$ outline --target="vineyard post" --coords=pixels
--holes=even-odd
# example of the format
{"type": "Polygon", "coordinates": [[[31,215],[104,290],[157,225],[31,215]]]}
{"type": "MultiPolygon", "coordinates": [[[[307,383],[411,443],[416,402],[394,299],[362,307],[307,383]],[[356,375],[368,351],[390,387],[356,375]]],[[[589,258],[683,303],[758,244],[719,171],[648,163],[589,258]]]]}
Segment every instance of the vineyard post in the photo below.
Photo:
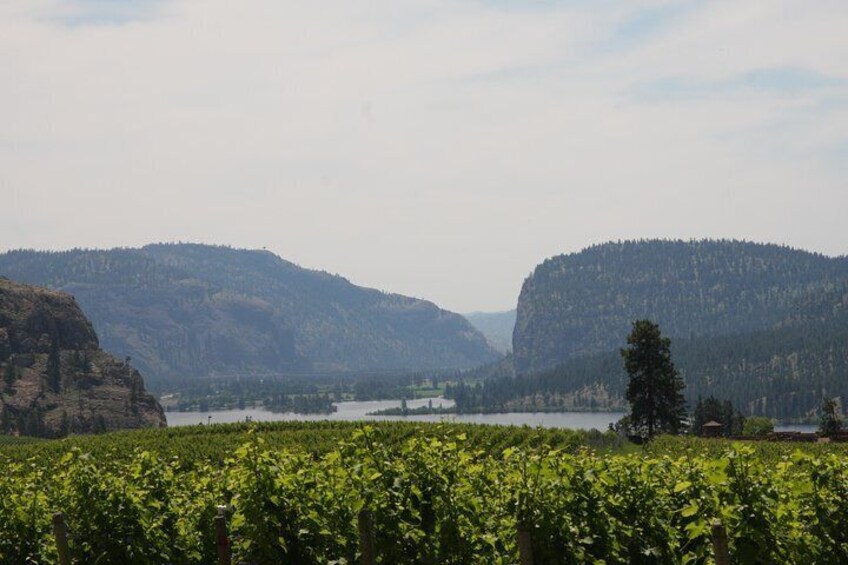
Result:
{"type": "Polygon", "coordinates": [[[53,514],[53,528],[60,565],[71,565],[67,536],[67,528],[62,511],[53,514]]]}
{"type": "Polygon", "coordinates": [[[226,506],[220,504],[217,508],[217,514],[214,519],[216,535],[216,545],[219,565],[231,565],[230,545],[227,531],[226,518],[225,514],[226,510],[226,506]]]}
{"type": "Polygon", "coordinates": [[[517,531],[517,538],[519,553],[519,559],[520,565],[533,565],[532,540],[530,530],[526,524],[519,523],[517,531]]]}
{"type": "Polygon", "coordinates": [[[360,539],[361,561],[361,565],[376,565],[376,555],[374,537],[373,517],[369,510],[363,509],[358,513],[358,526],[360,539]]]}
{"type": "Polygon", "coordinates": [[[715,556],[716,565],[731,565],[727,533],[723,524],[718,520],[714,520],[712,524],[711,535],[715,556]]]}

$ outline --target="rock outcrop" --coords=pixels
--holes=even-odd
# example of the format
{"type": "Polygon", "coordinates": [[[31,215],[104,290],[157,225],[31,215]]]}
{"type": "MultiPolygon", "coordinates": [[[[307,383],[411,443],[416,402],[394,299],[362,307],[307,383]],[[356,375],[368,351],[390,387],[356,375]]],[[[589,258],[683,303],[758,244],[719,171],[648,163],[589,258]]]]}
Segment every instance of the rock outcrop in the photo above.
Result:
{"type": "Polygon", "coordinates": [[[156,400],[145,391],[142,376],[131,365],[131,359],[118,359],[101,349],[94,329],[71,295],[13,282],[0,276],[0,432],[45,437],[59,437],[72,433],[91,433],[126,428],[157,427],[166,426],[165,415],[156,400]]]}
{"type": "Polygon", "coordinates": [[[646,240],[609,243],[588,248],[578,253],[553,257],[540,264],[524,283],[519,297],[513,343],[516,370],[520,374],[542,371],[578,357],[615,351],[622,346],[634,320],[648,318],[660,325],[664,334],[675,340],[730,335],[767,330],[797,310],[799,300],[830,289],[848,279],[848,258],[826,256],[776,245],[723,240],[681,241],[646,240]]]}

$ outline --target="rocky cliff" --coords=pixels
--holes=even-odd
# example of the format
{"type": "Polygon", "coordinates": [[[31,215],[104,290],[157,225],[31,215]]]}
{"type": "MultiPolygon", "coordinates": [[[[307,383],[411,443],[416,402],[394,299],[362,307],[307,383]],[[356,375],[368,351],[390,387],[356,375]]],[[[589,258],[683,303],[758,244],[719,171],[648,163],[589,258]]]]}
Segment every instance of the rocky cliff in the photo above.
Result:
{"type": "Polygon", "coordinates": [[[1,432],[46,437],[57,437],[72,433],[87,433],[129,428],[165,426],[164,413],[154,398],[145,391],[142,377],[127,359],[121,360],[101,350],[96,333],[71,295],[16,283],[0,276],[0,428],[1,432]]]}
{"type": "Polygon", "coordinates": [[[767,330],[797,310],[799,301],[840,284],[848,278],[848,257],[833,258],[776,245],[724,240],[682,241],[649,240],[609,243],[588,248],[578,253],[553,257],[540,264],[524,283],[519,299],[513,341],[516,371],[528,373],[546,369],[574,358],[613,351],[622,346],[634,319],[648,318],[660,324],[664,334],[676,340],[737,334],[767,330]]]}

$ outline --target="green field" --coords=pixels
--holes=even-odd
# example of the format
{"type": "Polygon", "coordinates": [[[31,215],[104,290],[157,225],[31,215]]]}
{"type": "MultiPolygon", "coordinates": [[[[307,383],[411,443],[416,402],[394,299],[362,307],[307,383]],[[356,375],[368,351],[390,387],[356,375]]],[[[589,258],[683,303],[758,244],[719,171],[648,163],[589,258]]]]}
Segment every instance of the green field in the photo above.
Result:
{"type": "Polygon", "coordinates": [[[529,531],[535,563],[713,563],[710,527],[716,519],[727,529],[734,564],[785,563],[825,564],[848,563],[848,467],[843,446],[756,443],[744,445],[720,441],[662,438],[644,450],[620,441],[610,434],[465,425],[386,423],[366,427],[360,424],[295,422],[140,431],[0,447],[0,563],[57,563],[50,518],[57,509],[65,513],[74,563],[183,564],[216,563],[213,519],[218,505],[225,503],[234,563],[357,563],[361,546],[356,518],[363,508],[372,514],[378,563],[514,564],[518,562],[517,530],[529,531]]]}
{"type": "Polygon", "coordinates": [[[18,446],[42,442],[43,440],[40,438],[27,437],[15,436],[4,435],[0,434],[0,449],[6,446],[18,446]]]}

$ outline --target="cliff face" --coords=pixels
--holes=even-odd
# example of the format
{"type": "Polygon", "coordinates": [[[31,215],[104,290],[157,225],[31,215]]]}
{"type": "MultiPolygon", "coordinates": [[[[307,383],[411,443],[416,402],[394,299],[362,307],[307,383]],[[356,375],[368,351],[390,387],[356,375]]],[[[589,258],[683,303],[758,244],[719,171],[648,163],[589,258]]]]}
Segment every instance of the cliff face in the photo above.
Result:
{"type": "Polygon", "coordinates": [[[543,370],[577,357],[613,351],[622,346],[634,319],[648,318],[660,324],[664,334],[676,339],[728,335],[767,330],[795,311],[799,300],[832,287],[848,278],[848,257],[833,258],[780,246],[736,241],[669,241],[656,240],[604,244],[573,254],[548,259],[524,282],[519,299],[513,341],[516,370],[521,374],[543,370]]]}
{"type": "Polygon", "coordinates": [[[87,433],[127,428],[165,426],[164,413],[154,398],[146,393],[141,375],[126,361],[120,360],[100,349],[96,333],[71,295],[16,283],[0,277],[0,403],[0,432],[55,437],[73,433],[87,433]]]}

